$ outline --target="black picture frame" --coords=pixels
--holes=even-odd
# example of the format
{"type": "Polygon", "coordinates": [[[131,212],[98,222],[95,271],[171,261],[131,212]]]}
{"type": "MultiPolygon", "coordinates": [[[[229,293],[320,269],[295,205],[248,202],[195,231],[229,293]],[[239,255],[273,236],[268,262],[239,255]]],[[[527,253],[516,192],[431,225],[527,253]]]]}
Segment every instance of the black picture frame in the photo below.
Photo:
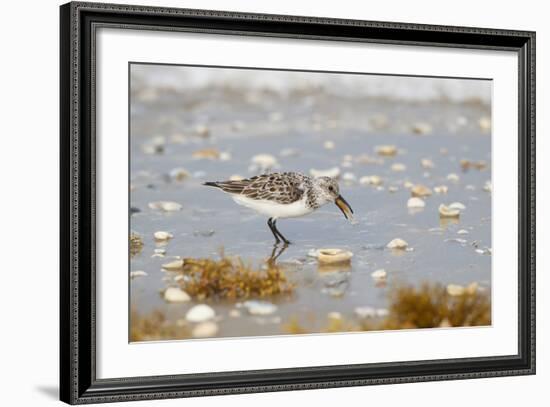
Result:
{"type": "Polygon", "coordinates": [[[60,260],[60,399],[68,403],[76,404],[320,388],[531,374],[535,374],[535,32],[321,18],[121,5],[73,2],[60,6],[60,143],[61,153],[60,260]],[[311,367],[218,373],[100,379],[96,378],[95,305],[96,296],[95,279],[95,187],[95,71],[94,38],[96,27],[113,26],[136,30],[166,30],[339,41],[348,41],[493,50],[517,51],[519,63],[519,166],[518,170],[519,228],[518,298],[519,310],[519,353],[514,355],[441,360],[311,367]]]}

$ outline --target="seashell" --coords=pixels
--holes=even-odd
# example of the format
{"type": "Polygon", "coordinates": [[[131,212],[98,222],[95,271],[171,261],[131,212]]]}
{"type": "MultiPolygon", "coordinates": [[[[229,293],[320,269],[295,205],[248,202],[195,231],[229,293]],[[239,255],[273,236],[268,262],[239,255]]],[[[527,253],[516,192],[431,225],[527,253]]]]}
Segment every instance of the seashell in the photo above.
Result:
{"type": "Polygon", "coordinates": [[[462,235],[469,234],[469,232],[468,231],[464,229],[461,229],[457,231],[457,234],[462,235]]]}
{"type": "Polygon", "coordinates": [[[329,312],[327,315],[328,319],[337,320],[341,320],[342,318],[342,314],[340,312],[334,311],[333,312],[329,312]]]}
{"type": "Polygon", "coordinates": [[[170,233],[165,231],[158,231],[154,233],[154,238],[157,240],[162,241],[171,239],[174,236],[170,233]]]}
{"type": "Polygon", "coordinates": [[[277,311],[277,306],[269,302],[261,301],[250,300],[243,303],[244,306],[247,310],[249,314],[254,315],[261,315],[259,316],[271,315],[277,311]]]}
{"type": "Polygon", "coordinates": [[[461,296],[464,294],[465,290],[465,289],[463,286],[455,284],[448,284],[446,288],[447,294],[451,296],[461,296]]]}
{"type": "Polygon", "coordinates": [[[435,167],[435,165],[432,160],[428,159],[424,158],[426,159],[421,159],[421,166],[426,169],[431,169],[435,167]]]}
{"type": "Polygon", "coordinates": [[[413,198],[409,198],[407,202],[407,207],[410,208],[424,208],[425,206],[425,202],[421,198],[415,197],[411,197],[413,198]]]}
{"type": "Polygon", "coordinates": [[[378,155],[383,156],[395,156],[397,153],[397,147],[394,145],[380,145],[375,147],[375,151],[378,155]]]}
{"type": "Polygon", "coordinates": [[[198,124],[200,125],[195,126],[195,133],[201,137],[207,138],[210,134],[210,131],[208,127],[207,126],[203,124],[198,124]]]}
{"type": "Polygon", "coordinates": [[[143,277],[148,275],[145,271],[139,270],[135,271],[131,271],[130,274],[130,278],[143,277]]]}
{"type": "Polygon", "coordinates": [[[478,283],[476,282],[472,282],[465,288],[465,292],[468,294],[472,295],[476,293],[478,291],[479,287],[478,283]]]}
{"type": "Polygon", "coordinates": [[[326,264],[345,263],[349,263],[354,254],[350,251],[334,248],[329,248],[327,249],[319,249],[317,258],[320,263],[326,264]]]}
{"type": "Polygon", "coordinates": [[[254,156],[253,156],[251,160],[252,164],[258,167],[263,170],[271,169],[272,168],[278,165],[277,160],[273,155],[269,154],[259,154],[254,156]]]}
{"type": "Polygon", "coordinates": [[[174,168],[174,169],[170,171],[170,177],[175,180],[180,182],[190,177],[191,177],[191,175],[186,169],[182,168],[174,168]]]}
{"type": "Polygon", "coordinates": [[[232,159],[231,153],[227,152],[221,152],[219,155],[220,162],[221,161],[228,161],[232,159]]]}
{"type": "Polygon", "coordinates": [[[399,238],[396,238],[394,239],[388,243],[386,247],[392,249],[403,250],[407,248],[408,247],[408,243],[404,240],[399,238]]]}
{"type": "Polygon", "coordinates": [[[364,176],[360,178],[359,183],[362,185],[369,185],[378,186],[382,184],[383,183],[382,178],[376,175],[371,175],[373,176],[364,176]]]}
{"type": "Polygon", "coordinates": [[[232,318],[236,318],[241,317],[241,312],[237,309],[233,309],[229,311],[229,316],[232,318]]]}
{"type": "Polygon", "coordinates": [[[445,185],[442,185],[434,187],[434,191],[438,194],[446,194],[448,191],[448,187],[445,185]]]}
{"type": "Polygon", "coordinates": [[[376,316],[376,311],[373,307],[365,306],[360,306],[362,307],[357,307],[354,309],[354,313],[360,318],[364,319],[365,318],[372,318],[376,316]]]}
{"type": "Polygon", "coordinates": [[[240,175],[234,174],[235,175],[231,175],[229,178],[230,181],[240,181],[244,179],[244,177],[240,175]]]}
{"type": "Polygon", "coordinates": [[[449,205],[449,208],[454,209],[459,209],[457,210],[462,211],[466,209],[466,206],[463,204],[459,202],[454,202],[449,205]]]}
{"type": "Polygon", "coordinates": [[[337,167],[332,167],[334,168],[326,169],[327,170],[310,169],[310,174],[314,177],[325,177],[323,176],[334,178],[338,178],[340,175],[340,169],[337,167]]]}
{"type": "Polygon", "coordinates": [[[209,321],[200,323],[194,327],[191,333],[192,337],[197,338],[206,338],[215,336],[219,331],[219,326],[215,322],[209,321]]]}
{"type": "Polygon", "coordinates": [[[402,172],[406,170],[406,166],[404,164],[400,163],[395,163],[391,165],[391,170],[395,172],[402,172]]]}
{"type": "Polygon", "coordinates": [[[414,187],[414,184],[413,183],[409,181],[405,181],[404,184],[403,184],[406,189],[410,189],[414,187]]]}
{"type": "Polygon", "coordinates": [[[354,173],[350,172],[347,172],[342,175],[342,180],[346,182],[352,182],[356,181],[356,177],[354,173]]]}
{"type": "Polygon", "coordinates": [[[376,309],[376,316],[380,318],[383,318],[388,316],[389,314],[389,310],[384,308],[378,308],[380,309],[376,309]]]}
{"type": "Polygon", "coordinates": [[[164,295],[165,302],[166,301],[172,303],[179,303],[186,302],[190,301],[190,296],[184,291],[177,287],[169,287],[165,290],[164,295]]]}
{"type": "Polygon", "coordinates": [[[192,158],[197,159],[205,159],[216,160],[220,158],[220,153],[217,149],[213,148],[207,148],[199,150],[196,151],[192,154],[192,158]]]}
{"type": "Polygon", "coordinates": [[[159,210],[167,212],[178,211],[182,210],[182,205],[176,202],[168,201],[155,201],[157,202],[152,202],[148,204],[149,208],[155,210],[159,210]]]}
{"type": "Polygon", "coordinates": [[[454,173],[451,173],[447,175],[447,180],[454,182],[458,182],[459,181],[459,177],[458,175],[454,173]]]}
{"type": "Polygon", "coordinates": [[[490,180],[486,181],[486,182],[483,187],[483,190],[487,192],[492,192],[492,184],[490,180]]]}
{"type": "Polygon", "coordinates": [[[389,192],[394,193],[398,191],[398,187],[394,186],[389,186],[388,189],[389,192]]]}
{"type": "Polygon", "coordinates": [[[487,117],[481,117],[478,121],[479,126],[482,131],[487,132],[491,130],[491,118],[487,117]]]}
{"type": "Polygon", "coordinates": [[[379,281],[383,281],[385,280],[387,276],[387,272],[383,269],[379,269],[371,273],[371,276],[374,280],[379,281]]]}
{"type": "Polygon", "coordinates": [[[182,259],[178,259],[171,262],[163,264],[162,265],[161,267],[166,270],[178,270],[182,269],[184,264],[184,260],[182,259]]]}
{"type": "Polygon", "coordinates": [[[185,319],[189,322],[198,323],[207,321],[212,319],[215,317],[215,313],[214,309],[209,306],[205,304],[201,304],[193,306],[186,314],[185,319]]]}
{"type": "Polygon", "coordinates": [[[417,184],[411,188],[411,195],[414,197],[425,197],[433,195],[431,189],[423,185],[419,184],[417,184]]]}
{"type": "Polygon", "coordinates": [[[413,124],[411,128],[414,133],[422,135],[430,134],[432,131],[432,127],[429,123],[423,122],[418,122],[413,124]]]}
{"type": "Polygon", "coordinates": [[[439,207],[439,213],[441,218],[458,218],[460,215],[460,211],[459,209],[451,208],[443,204],[442,203],[439,207]]]}
{"type": "Polygon", "coordinates": [[[331,150],[335,148],[335,143],[332,141],[328,140],[323,143],[323,147],[328,150],[331,150]]]}

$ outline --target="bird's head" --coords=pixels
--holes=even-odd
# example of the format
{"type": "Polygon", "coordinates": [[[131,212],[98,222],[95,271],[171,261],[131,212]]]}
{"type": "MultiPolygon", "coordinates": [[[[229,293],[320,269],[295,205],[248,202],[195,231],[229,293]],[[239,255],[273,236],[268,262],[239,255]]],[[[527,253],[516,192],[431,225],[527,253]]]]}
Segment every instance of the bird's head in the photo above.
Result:
{"type": "Polygon", "coordinates": [[[338,182],[333,178],[324,176],[324,177],[315,178],[315,183],[319,192],[319,196],[318,199],[322,204],[330,202],[334,202],[342,212],[347,219],[352,220],[353,210],[343,197],[340,195],[338,182]]]}

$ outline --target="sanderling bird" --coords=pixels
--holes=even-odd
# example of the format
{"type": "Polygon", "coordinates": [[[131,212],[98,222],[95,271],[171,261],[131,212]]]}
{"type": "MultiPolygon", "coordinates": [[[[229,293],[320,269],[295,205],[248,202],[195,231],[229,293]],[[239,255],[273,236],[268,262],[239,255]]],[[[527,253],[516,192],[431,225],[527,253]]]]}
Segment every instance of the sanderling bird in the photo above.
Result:
{"type": "Polygon", "coordinates": [[[346,219],[352,220],[353,210],[339,192],[339,186],[335,179],[328,177],[313,178],[296,172],[286,172],[282,173],[272,173],[255,176],[250,178],[236,181],[204,182],[204,185],[216,187],[229,194],[237,204],[250,208],[268,217],[267,223],[278,244],[282,240],[286,246],[289,242],[277,228],[276,223],[279,218],[301,217],[310,213],[329,202],[334,202],[343,213],[346,219]]]}

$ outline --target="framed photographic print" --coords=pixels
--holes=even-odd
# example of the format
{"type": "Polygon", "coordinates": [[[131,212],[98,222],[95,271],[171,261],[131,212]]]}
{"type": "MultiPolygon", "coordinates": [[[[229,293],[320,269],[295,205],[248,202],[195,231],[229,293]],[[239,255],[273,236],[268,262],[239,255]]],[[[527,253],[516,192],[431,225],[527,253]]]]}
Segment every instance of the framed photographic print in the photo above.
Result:
{"type": "Polygon", "coordinates": [[[531,374],[535,373],[535,36],[533,32],[105,4],[77,3],[61,5],[61,400],[72,404],[531,374]]]}

